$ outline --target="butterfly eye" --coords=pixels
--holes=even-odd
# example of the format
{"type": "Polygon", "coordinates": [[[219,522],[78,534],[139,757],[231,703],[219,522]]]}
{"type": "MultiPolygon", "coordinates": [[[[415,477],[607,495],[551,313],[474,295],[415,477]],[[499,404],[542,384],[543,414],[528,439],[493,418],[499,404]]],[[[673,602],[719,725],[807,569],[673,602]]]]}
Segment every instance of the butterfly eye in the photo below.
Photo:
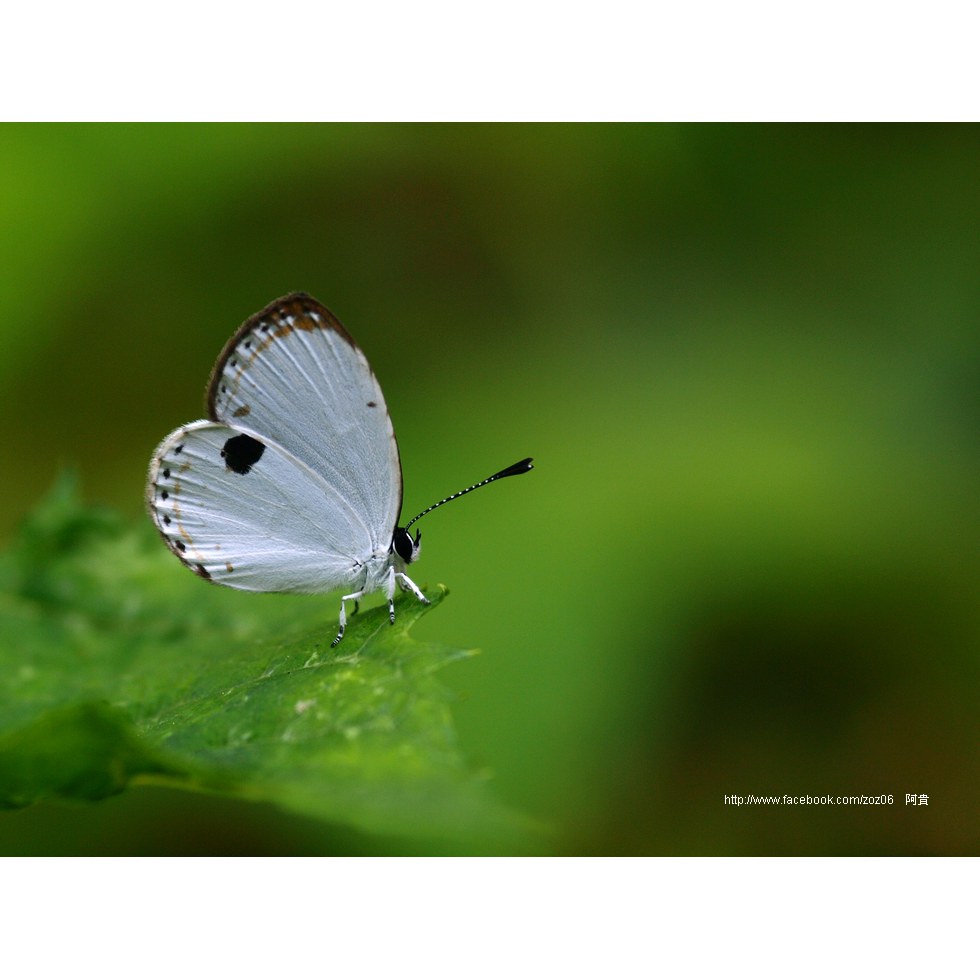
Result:
{"type": "Polygon", "coordinates": [[[420,548],[420,533],[417,533],[414,543],[411,534],[403,528],[396,528],[393,537],[392,544],[392,548],[399,557],[408,564],[412,563],[418,556],[420,548]]]}

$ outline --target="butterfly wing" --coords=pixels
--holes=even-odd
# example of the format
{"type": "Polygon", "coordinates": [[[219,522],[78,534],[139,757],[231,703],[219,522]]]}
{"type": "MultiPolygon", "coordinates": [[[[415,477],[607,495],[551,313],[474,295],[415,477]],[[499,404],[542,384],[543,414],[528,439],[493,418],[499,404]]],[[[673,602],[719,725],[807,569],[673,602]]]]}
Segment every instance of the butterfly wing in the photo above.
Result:
{"type": "Polygon", "coordinates": [[[329,591],[357,580],[361,563],[370,551],[370,532],[358,511],[336,487],[271,440],[257,438],[234,427],[203,420],[180,428],[165,439],[151,458],[146,501],[157,528],[174,554],[196,573],[215,582],[250,591],[312,593],[329,591]]]}
{"type": "Polygon", "coordinates": [[[268,438],[323,479],[335,499],[342,500],[359,515],[369,530],[371,548],[388,547],[401,509],[402,479],[397,443],[382,391],[362,351],[331,312],[307,294],[295,293],[279,299],[248,319],[229,341],[214,367],[207,394],[209,417],[264,441],[268,438]]]}

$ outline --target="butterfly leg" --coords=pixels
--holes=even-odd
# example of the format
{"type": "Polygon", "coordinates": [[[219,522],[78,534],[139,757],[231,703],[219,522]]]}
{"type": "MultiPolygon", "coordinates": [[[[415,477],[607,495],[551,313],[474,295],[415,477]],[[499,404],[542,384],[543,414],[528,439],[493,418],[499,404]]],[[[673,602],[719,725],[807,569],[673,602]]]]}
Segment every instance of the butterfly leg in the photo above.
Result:
{"type": "Polygon", "coordinates": [[[343,637],[346,626],[346,619],[345,602],[350,601],[355,601],[355,609],[358,601],[365,593],[363,589],[348,595],[342,596],[341,603],[341,608],[339,618],[339,631],[336,637],[331,644],[332,648],[337,646],[343,637]]]}
{"type": "Polygon", "coordinates": [[[395,587],[396,576],[393,568],[389,568],[388,579],[386,586],[386,593],[388,605],[390,622],[393,626],[395,620],[394,604],[393,600],[395,587]]]}
{"type": "Polygon", "coordinates": [[[396,573],[403,591],[411,591],[423,604],[427,605],[431,603],[411,579],[403,573],[396,573]]]}

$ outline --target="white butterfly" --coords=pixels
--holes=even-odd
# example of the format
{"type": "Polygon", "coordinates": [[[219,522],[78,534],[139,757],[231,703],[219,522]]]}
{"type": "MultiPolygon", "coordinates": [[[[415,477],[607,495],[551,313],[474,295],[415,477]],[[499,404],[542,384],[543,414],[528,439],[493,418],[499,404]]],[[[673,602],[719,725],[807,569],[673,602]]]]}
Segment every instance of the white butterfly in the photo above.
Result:
{"type": "Polygon", "coordinates": [[[429,602],[404,569],[420,556],[420,531],[413,540],[407,529],[432,509],[495,480],[531,470],[529,457],[427,508],[401,528],[398,524],[403,486],[398,447],[382,391],[362,351],[334,315],[308,294],[294,293],[277,300],[247,320],[225,346],[216,363],[206,391],[208,418],[179,428],[164,439],[151,458],[146,495],[149,512],[169,548],[187,566],[207,580],[242,590],[265,592],[320,593],[344,587],[335,646],[344,635],[347,603],[383,589],[393,624],[395,582],[425,603],[429,602]]]}

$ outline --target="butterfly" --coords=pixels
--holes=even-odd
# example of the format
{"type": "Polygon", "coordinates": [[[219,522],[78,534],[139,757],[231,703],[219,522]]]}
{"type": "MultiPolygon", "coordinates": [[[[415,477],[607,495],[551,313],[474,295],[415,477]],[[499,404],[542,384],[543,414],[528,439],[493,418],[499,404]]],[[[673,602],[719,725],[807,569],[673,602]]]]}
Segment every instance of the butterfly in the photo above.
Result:
{"type": "Polygon", "coordinates": [[[206,391],[207,419],[180,426],[163,440],[151,457],[146,492],[148,511],[167,546],[193,572],[213,583],[253,592],[320,593],[343,589],[335,647],[346,629],[346,604],[383,590],[393,625],[395,584],[427,605],[429,601],[404,570],[421,554],[421,531],[412,536],[408,529],[433,509],[497,480],[533,469],[530,457],[434,504],[401,526],[403,483],[398,445],[382,391],[364,353],[337,318],[312,296],[298,292],[279,298],[246,320],[226,344],[213,369],[206,391]]]}

